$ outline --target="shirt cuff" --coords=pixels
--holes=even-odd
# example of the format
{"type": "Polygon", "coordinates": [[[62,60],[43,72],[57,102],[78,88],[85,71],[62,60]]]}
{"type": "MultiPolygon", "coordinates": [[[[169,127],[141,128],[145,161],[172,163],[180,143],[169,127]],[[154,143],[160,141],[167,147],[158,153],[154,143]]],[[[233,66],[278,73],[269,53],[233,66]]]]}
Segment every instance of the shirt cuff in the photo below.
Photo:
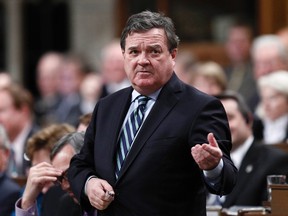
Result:
{"type": "Polygon", "coordinates": [[[97,178],[97,176],[93,175],[89,177],[88,178],[86,181],[84,188],[84,192],[87,197],[87,184],[89,180],[93,178],[97,178]]]}
{"type": "Polygon", "coordinates": [[[205,177],[209,178],[210,179],[214,179],[218,178],[221,174],[223,167],[223,160],[221,159],[219,163],[214,169],[210,170],[204,170],[204,173],[205,177]]]}
{"type": "Polygon", "coordinates": [[[25,210],[21,207],[22,198],[21,198],[17,200],[15,204],[15,212],[17,216],[36,216],[38,215],[37,208],[37,202],[35,202],[32,206],[25,210]]]}

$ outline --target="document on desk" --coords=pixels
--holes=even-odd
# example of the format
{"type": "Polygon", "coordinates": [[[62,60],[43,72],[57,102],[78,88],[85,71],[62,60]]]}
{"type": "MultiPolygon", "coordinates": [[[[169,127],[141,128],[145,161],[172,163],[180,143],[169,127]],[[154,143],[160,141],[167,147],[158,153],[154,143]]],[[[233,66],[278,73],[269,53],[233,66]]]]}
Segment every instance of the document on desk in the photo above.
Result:
{"type": "Polygon", "coordinates": [[[233,206],[227,209],[223,209],[222,211],[226,213],[228,215],[235,216],[233,215],[237,216],[239,214],[237,213],[246,212],[248,213],[249,212],[265,213],[266,209],[264,207],[260,206],[233,206]]]}

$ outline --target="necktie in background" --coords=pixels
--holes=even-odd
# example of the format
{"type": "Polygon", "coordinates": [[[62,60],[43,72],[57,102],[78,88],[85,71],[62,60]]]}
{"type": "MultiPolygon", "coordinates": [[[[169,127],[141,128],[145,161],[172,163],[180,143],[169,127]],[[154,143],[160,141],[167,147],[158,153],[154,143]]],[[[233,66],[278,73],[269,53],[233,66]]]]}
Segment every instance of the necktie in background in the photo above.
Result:
{"type": "Polygon", "coordinates": [[[17,177],[18,176],[17,169],[16,161],[15,156],[15,152],[11,147],[10,151],[10,155],[9,159],[7,172],[9,176],[13,177],[17,177]]]}
{"type": "Polygon", "coordinates": [[[119,173],[126,156],[130,149],[133,141],[137,132],[141,125],[144,117],[144,111],[147,103],[149,99],[148,97],[141,95],[136,98],[138,102],[138,107],[134,110],[132,112],[126,122],[120,134],[119,141],[119,147],[117,155],[116,176],[117,179],[119,174],[119,173]]]}

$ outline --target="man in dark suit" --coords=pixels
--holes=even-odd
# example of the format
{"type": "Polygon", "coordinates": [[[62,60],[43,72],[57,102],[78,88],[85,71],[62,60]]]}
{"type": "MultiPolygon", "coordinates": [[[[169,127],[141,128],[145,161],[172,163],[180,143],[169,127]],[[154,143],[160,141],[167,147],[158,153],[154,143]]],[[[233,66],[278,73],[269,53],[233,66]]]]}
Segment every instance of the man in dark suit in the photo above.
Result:
{"type": "Polygon", "coordinates": [[[14,83],[4,88],[0,88],[0,124],[2,124],[6,131],[10,142],[11,142],[11,151],[8,168],[7,172],[9,176],[27,176],[27,173],[31,165],[30,162],[24,159],[24,150],[26,146],[27,141],[39,128],[35,123],[33,117],[33,98],[31,94],[28,90],[24,88],[20,85],[14,83]]]}
{"type": "Polygon", "coordinates": [[[11,216],[9,215],[13,212],[14,208],[15,201],[21,196],[21,190],[20,186],[16,183],[9,177],[4,173],[6,172],[1,172],[0,175],[0,192],[1,190],[0,199],[0,215],[3,216],[11,216]]]}
{"type": "Polygon", "coordinates": [[[206,203],[205,186],[212,192],[222,195],[230,192],[235,184],[237,171],[230,159],[229,153],[231,145],[229,128],[225,112],[219,100],[207,95],[180,81],[173,71],[179,39],[175,33],[171,19],[160,14],[146,11],[130,17],[121,37],[121,45],[125,66],[125,70],[133,87],[126,88],[104,98],[97,103],[91,122],[86,132],[84,145],[80,153],[72,159],[68,174],[71,187],[84,210],[93,207],[99,210],[98,215],[118,215],[166,215],[193,215],[202,216],[206,215],[206,203]],[[131,145],[128,141],[135,135],[130,131],[135,129],[136,125],[134,121],[138,122],[144,115],[144,121],[131,145]],[[126,147],[132,145],[128,155],[126,147]],[[121,130],[123,122],[126,126],[121,130]]]}
{"type": "Polygon", "coordinates": [[[21,189],[19,185],[14,182],[11,178],[6,175],[7,163],[9,158],[10,150],[10,145],[3,127],[0,124],[0,193],[0,215],[3,216],[10,216],[14,208],[15,201],[20,197],[20,193],[21,189]]]}
{"type": "Polygon", "coordinates": [[[266,179],[267,175],[276,174],[288,174],[288,155],[283,151],[256,141],[253,136],[252,127],[253,122],[252,115],[247,105],[241,96],[234,92],[228,92],[221,95],[217,96],[221,101],[226,111],[228,117],[232,139],[232,146],[231,157],[235,165],[239,170],[237,182],[232,192],[228,195],[224,197],[223,207],[230,207],[235,205],[242,206],[261,206],[263,201],[267,201],[267,186],[266,179]]]}

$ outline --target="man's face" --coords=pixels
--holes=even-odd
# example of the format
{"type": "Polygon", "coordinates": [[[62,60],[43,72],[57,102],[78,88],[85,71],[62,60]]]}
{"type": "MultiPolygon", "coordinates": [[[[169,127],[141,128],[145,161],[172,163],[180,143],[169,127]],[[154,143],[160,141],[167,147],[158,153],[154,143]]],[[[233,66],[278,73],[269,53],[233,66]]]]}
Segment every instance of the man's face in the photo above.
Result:
{"type": "Polygon", "coordinates": [[[0,124],[2,124],[7,132],[8,135],[11,142],[12,141],[13,143],[13,138],[15,133],[18,133],[19,129],[19,120],[21,123],[22,119],[23,111],[20,109],[16,109],[13,103],[13,100],[11,96],[8,92],[3,90],[4,91],[0,91],[0,124]]]}
{"type": "Polygon", "coordinates": [[[226,99],[221,101],[227,114],[228,119],[231,133],[232,141],[232,151],[239,147],[251,134],[251,125],[248,123],[246,121],[241,113],[238,108],[238,105],[236,101],[231,99],[226,99]]]}
{"type": "Polygon", "coordinates": [[[113,44],[106,49],[105,52],[102,62],[102,69],[103,75],[105,82],[110,83],[119,83],[126,79],[126,74],[124,70],[124,62],[123,57],[120,46],[117,42],[117,44],[113,44]]]}
{"type": "Polygon", "coordinates": [[[57,169],[62,170],[64,174],[63,175],[61,179],[61,186],[64,191],[68,192],[69,195],[77,202],[76,198],[75,197],[70,188],[70,185],[67,178],[67,171],[69,167],[71,158],[75,155],[75,151],[71,145],[65,145],[55,156],[52,161],[52,165],[57,169]]]}
{"type": "Polygon", "coordinates": [[[230,59],[235,63],[241,63],[249,58],[250,53],[251,41],[251,33],[247,28],[243,27],[234,27],[229,31],[228,40],[226,44],[226,50],[230,59]]]}
{"type": "Polygon", "coordinates": [[[156,91],[162,87],[170,78],[173,72],[173,68],[175,64],[175,60],[177,49],[174,50],[170,53],[168,49],[166,36],[163,29],[154,28],[146,32],[136,33],[131,34],[126,38],[126,42],[125,49],[123,52],[125,68],[126,73],[134,88],[140,93],[146,95],[150,94],[156,91]]]}
{"type": "Polygon", "coordinates": [[[260,77],[275,71],[280,70],[285,70],[287,69],[287,65],[285,61],[280,57],[279,52],[278,52],[276,47],[270,46],[264,46],[258,49],[254,54],[253,58],[254,70],[254,77],[257,79],[261,78],[260,77]]]}

